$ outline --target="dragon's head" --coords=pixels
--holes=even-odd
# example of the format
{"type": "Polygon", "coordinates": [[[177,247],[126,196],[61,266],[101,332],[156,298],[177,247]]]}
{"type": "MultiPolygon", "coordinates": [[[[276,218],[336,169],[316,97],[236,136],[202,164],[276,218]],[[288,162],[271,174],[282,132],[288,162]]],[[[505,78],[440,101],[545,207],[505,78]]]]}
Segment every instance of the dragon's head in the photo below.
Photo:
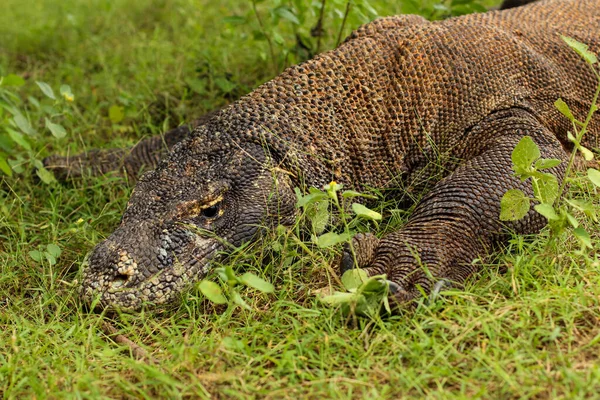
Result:
{"type": "Polygon", "coordinates": [[[221,140],[217,137],[207,141],[206,135],[197,132],[194,136],[175,146],[167,158],[161,162],[156,170],[145,174],[135,186],[119,227],[93,250],[83,273],[81,296],[86,303],[92,303],[99,295],[99,308],[134,310],[147,303],[160,304],[175,299],[182,290],[206,275],[213,260],[228,250],[254,238],[266,227],[293,222],[295,198],[290,176],[275,165],[273,158],[265,147],[255,142],[221,140]]]}

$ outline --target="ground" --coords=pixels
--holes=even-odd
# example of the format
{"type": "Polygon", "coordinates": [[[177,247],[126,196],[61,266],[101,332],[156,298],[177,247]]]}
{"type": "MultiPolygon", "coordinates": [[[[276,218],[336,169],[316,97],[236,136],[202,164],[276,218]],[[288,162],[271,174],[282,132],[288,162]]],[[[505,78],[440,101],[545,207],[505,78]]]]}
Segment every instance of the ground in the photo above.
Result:
{"type": "MultiPolygon", "coordinates": [[[[600,389],[600,260],[596,250],[580,253],[578,241],[566,233],[551,240],[547,231],[532,238],[515,237],[463,291],[450,291],[410,313],[385,319],[349,318],[319,302],[315,294],[330,284],[339,289],[338,279],[330,266],[336,254],[296,244],[296,230],[281,231],[264,243],[246,249],[230,261],[237,271],[250,270],[275,284],[275,294],[264,294],[243,288],[242,295],[252,309],[215,307],[196,289],[185,295],[180,305],[163,312],[123,315],[115,323],[120,333],[139,345],[157,362],[135,360],[127,347],[113,343],[100,329],[104,317],[79,309],[76,281],[86,254],[117,225],[131,188],[123,177],[90,178],[64,186],[32,179],[32,163],[51,153],[130,145],[146,135],[155,134],[236,99],[289,64],[299,62],[317,50],[318,39],[309,35],[319,18],[321,1],[272,0],[256,2],[257,20],[252,2],[192,0],[90,1],[4,0],[0,17],[0,76],[15,74],[25,78],[25,85],[4,88],[17,95],[12,101],[27,115],[38,135],[28,137],[31,151],[7,139],[9,112],[0,113],[0,155],[23,161],[23,173],[0,177],[0,392],[6,398],[396,398],[413,396],[435,398],[594,398],[600,389]],[[65,138],[55,138],[45,126],[45,118],[66,128],[65,138]],[[58,100],[47,99],[34,81],[48,82],[58,100]],[[60,97],[59,87],[70,85],[74,101],[60,97]]],[[[342,23],[343,34],[378,15],[417,11],[431,19],[474,10],[479,6],[463,1],[441,7],[433,1],[395,3],[379,0],[354,2],[347,15],[344,1],[326,1],[319,51],[335,46],[342,23]]],[[[598,193],[574,182],[568,195],[599,203],[598,193]]],[[[381,204],[378,210],[404,219],[405,213],[393,209],[393,204],[381,204]]],[[[587,226],[597,249],[600,233],[597,226],[587,226]]]]}

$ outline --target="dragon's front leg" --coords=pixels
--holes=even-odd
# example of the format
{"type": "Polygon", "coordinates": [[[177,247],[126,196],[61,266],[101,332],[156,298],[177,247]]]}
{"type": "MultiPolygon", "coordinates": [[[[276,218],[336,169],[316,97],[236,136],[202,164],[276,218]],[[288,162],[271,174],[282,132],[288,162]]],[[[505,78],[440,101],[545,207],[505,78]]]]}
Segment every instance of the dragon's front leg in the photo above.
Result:
{"type": "MultiPolygon", "coordinates": [[[[492,115],[475,128],[485,141],[477,156],[467,160],[448,176],[436,184],[417,206],[414,213],[404,227],[377,240],[372,235],[364,235],[356,238],[354,245],[358,253],[359,267],[364,268],[369,276],[385,274],[391,283],[392,300],[398,304],[409,303],[420,297],[422,292],[429,293],[437,282],[444,280],[456,284],[462,284],[476,269],[473,260],[489,252],[491,247],[501,241],[509,231],[524,234],[538,232],[546,223],[546,219],[532,209],[524,218],[515,222],[505,223],[499,220],[501,198],[508,189],[517,188],[532,196],[532,190],[530,181],[522,182],[512,173],[511,152],[523,136],[530,135],[540,148],[542,157],[567,160],[568,156],[554,134],[523,110],[508,110],[492,115]]],[[[353,258],[346,252],[342,258],[341,269],[346,270],[353,267],[353,258]]],[[[562,180],[566,167],[566,161],[549,171],[562,180]]]]}

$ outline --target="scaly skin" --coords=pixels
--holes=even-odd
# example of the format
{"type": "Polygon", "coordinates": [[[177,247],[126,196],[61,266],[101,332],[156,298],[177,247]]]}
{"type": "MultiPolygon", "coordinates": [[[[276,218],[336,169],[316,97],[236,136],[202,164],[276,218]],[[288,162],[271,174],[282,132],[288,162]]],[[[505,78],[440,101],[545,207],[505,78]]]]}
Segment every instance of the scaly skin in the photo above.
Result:
{"type": "Polygon", "coordinates": [[[188,125],[182,125],[167,132],[163,135],[154,136],[142,140],[134,146],[128,149],[115,148],[106,150],[93,150],[72,156],[51,156],[44,159],[43,163],[46,168],[54,173],[55,177],[60,181],[67,181],[80,178],[88,174],[92,176],[106,174],[110,172],[124,173],[131,181],[135,182],[142,172],[154,169],[160,160],[165,157],[173,146],[188,137],[192,130],[212,118],[214,112],[205,114],[188,125]]]}
{"type": "MultiPolygon", "coordinates": [[[[99,295],[99,306],[133,310],[147,303],[159,304],[176,298],[183,289],[204,276],[216,254],[260,236],[261,231],[279,223],[290,224],[295,216],[293,187],[321,186],[333,180],[358,190],[370,187],[409,192],[428,191],[404,227],[378,240],[369,235],[356,238],[360,265],[370,274],[386,273],[395,286],[394,300],[401,304],[420,296],[419,287],[428,292],[440,278],[461,284],[476,268],[471,262],[505,239],[506,232],[535,233],[547,222],[532,210],[522,221],[506,224],[499,222],[500,198],[511,187],[530,193],[529,185],[512,176],[510,153],[522,136],[531,135],[544,156],[566,160],[570,146],[566,137],[571,124],[556,111],[552,103],[560,96],[580,119],[588,112],[596,79],[586,64],[560,40],[559,32],[589,44],[592,51],[600,51],[600,3],[596,1],[562,1],[544,1],[513,9],[465,16],[433,23],[413,15],[379,19],[357,30],[338,48],[288,70],[220,112],[193,131],[191,137],[174,146],[167,158],[137,183],[118,230],[94,249],[83,275],[82,296],[87,303],[99,295]]],[[[587,147],[598,148],[599,117],[591,121],[587,147]]],[[[562,181],[564,163],[552,170],[562,181]]],[[[347,256],[342,267],[351,266],[347,256]]]]}

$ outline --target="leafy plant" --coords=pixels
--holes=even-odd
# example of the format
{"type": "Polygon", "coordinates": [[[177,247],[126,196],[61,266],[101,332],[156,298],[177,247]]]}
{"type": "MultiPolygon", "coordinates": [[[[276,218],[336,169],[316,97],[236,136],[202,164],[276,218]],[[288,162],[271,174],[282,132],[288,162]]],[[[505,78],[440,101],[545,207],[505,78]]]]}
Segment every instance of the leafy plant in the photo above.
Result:
{"type": "MultiPolygon", "coordinates": [[[[380,213],[370,209],[361,203],[353,202],[349,204],[354,198],[376,199],[377,197],[352,190],[340,191],[344,187],[334,181],[324,186],[322,190],[310,188],[308,194],[302,195],[299,189],[295,189],[298,200],[297,206],[303,210],[312,227],[311,241],[320,248],[325,249],[347,242],[354,258],[354,250],[352,246],[352,239],[359,229],[361,223],[374,224],[376,228],[383,217],[380,213]],[[339,220],[342,226],[342,232],[338,233],[332,231],[323,233],[333,220],[332,213],[339,220]],[[353,215],[348,213],[348,209],[352,210],[353,215]]],[[[347,292],[337,292],[321,298],[322,302],[331,306],[341,306],[342,312],[347,313],[366,316],[373,316],[379,313],[382,305],[390,313],[390,309],[387,298],[389,288],[384,274],[368,278],[364,270],[356,268],[345,272],[341,279],[342,284],[347,292]]]]}
{"type": "MultiPolygon", "coordinates": [[[[341,191],[343,186],[334,181],[324,186],[322,190],[312,187],[305,196],[298,188],[295,189],[298,200],[296,206],[304,211],[304,215],[308,220],[312,231],[311,242],[321,249],[328,249],[344,243],[350,243],[361,222],[370,222],[376,225],[382,218],[381,214],[359,203],[348,204],[350,199],[358,197],[373,199],[377,197],[351,190],[341,191]],[[335,219],[340,220],[342,227],[342,232],[338,233],[333,231],[325,232],[327,228],[332,226],[335,219]],[[353,216],[348,214],[347,208],[352,208],[353,216]]],[[[242,276],[237,276],[230,265],[215,270],[223,285],[207,279],[202,280],[199,285],[200,290],[206,298],[217,304],[228,304],[250,309],[249,305],[243,300],[238,288],[243,285],[251,287],[264,293],[270,293],[274,291],[273,285],[252,273],[246,271],[242,276]]],[[[376,303],[380,306],[382,294],[387,295],[387,284],[380,279],[385,279],[384,275],[367,279],[364,271],[357,270],[348,272],[341,278],[345,288],[349,290],[348,296],[342,295],[324,299],[325,303],[332,305],[346,303],[351,310],[361,314],[370,314],[376,303]]],[[[308,249],[298,238],[296,242],[306,249],[308,249]]]]}
{"type": "Polygon", "coordinates": [[[33,250],[29,252],[29,256],[36,262],[41,263],[46,260],[50,266],[55,265],[62,252],[60,247],[55,244],[47,244],[46,246],[41,248],[41,250],[33,250]]]}
{"type": "Polygon", "coordinates": [[[45,169],[35,148],[35,144],[39,142],[40,132],[47,130],[57,139],[62,139],[67,135],[67,131],[60,121],[67,116],[71,116],[73,109],[68,105],[74,101],[74,96],[69,85],[62,85],[59,90],[60,95],[57,96],[51,86],[44,82],[36,81],[36,84],[43,94],[50,102],[41,102],[32,96],[28,97],[28,104],[35,112],[36,120],[30,115],[17,92],[19,88],[25,85],[25,80],[21,77],[13,74],[0,77],[0,170],[6,175],[11,176],[15,173],[20,174],[24,172],[27,166],[33,167],[41,181],[48,184],[54,181],[53,175],[45,169]]]}
{"type": "MultiPolygon", "coordinates": [[[[568,140],[573,143],[574,148],[570,156],[563,181],[560,187],[556,176],[543,170],[555,167],[560,164],[561,160],[540,158],[541,154],[539,148],[529,136],[523,137],[513,151],[511,157],[515,174],[523,181],[531,179],[534,197],[530,198],[522,191],[518,189],[510,189],[502,196],[500,219],[504,221],[513,221],[521,219],[528,213],[532,202],[536,203],[533,208],[548,220],[551,229],[554,234],[559,234],[570,226],[581,243],[583,249],[592,247],[590,235],[581,225],[575,215],[575,211],[579,211],[595,222],[598,222],[596,211],[592,204],[583,200],[575,199],[560,199],[560,195],[564,192],[567,181],[571,179],[573,164],[578,153],[587,161],[594,160],[594,154],[582,145],[582,141],[593,115],[598,110],[597,103],[600,92],[600,74],[598,70],[598,60],[597,55],[588,50],[588,46],[569,37],[561,36],[565,43],[584,59],[598,79],[598,85],[589,110],[584,121],[578,120],[563,100],[559,98],[553,105],[572,123],[573,132],[568,132],[568,140]]],[[[586,179],[596,186],[600,188],[600,171],[588,167],[586,179]]]]}
{"type": "Polygon", "coordinates": [[[308,2],[301,0],[276,0],[268,2],[261,0],[253,0],[251,10],[244,15],[231,15],[224,18],[223,22],[232,25],[239,26],[243,25],[252,26],[252,37],[256,40],[265,42],[268,52],[262,55],[265,60],[270,59],[271,66],[274,73],[279,73],[285,66],[297,63],[310,58],[324,49],[323,42],[327,41],[327,47],[331,47],[341,40],[348,29],[370,21],[379,15],[369,0],[324,0],[308,2]]]}
{"type": "Polygon", "coordinates": [[[207,279],[202,280],[198,286],[202,294],[208,299],[216,304],[229,304],[231,306],[239,306],[246,309],[251,310],[251,308],[239,293],[239,286],[247,286],[264,293],[273,293],[274,289],[273,285],[254,274],[250,272],[246,272],[240,276],[237,276],[230,265],[225,267],[216,268],[215,272],[222,282],[222,285],[207,279]]]}
{"type": "Polygon", "coordinates": [[[350,216],[347,211],[346,202],[353,198],[360,197],[374,199],[375,196],[364,194],[351,190],[341,191],[343,186],[335,182],[331,182],[323,187],[323,191],[316,188],[310,188],[308,194],[303,195],[298,188],[294,189],[298,200],[296,206],[304,210],[304,214],[308,219],[312,227],[312,232],[311,241],[316,244],[319,248],[328,248],[341,243],[350,242],[356,231],[354,228],[358,225],[360,221],[372,221],[377,227],[377,222],[382,219],[381,214],[368,208],[360,203],[352,203],[351,208],[354,214],[354,218],[350,216]],[[335,216],[339,219],[343,226],[343,231],[339,233],[331,231],[324,234],[326,227],[330,225],[332,221],[332,214],[331,209],[338,214],[335,216]]]}
{"type": "Polygon", "coordinates": [[[380,275],[367,277],[366,272],[360,269],[352,269],[344,273],[341,279],[343,285],[347,292],[343,292],[337,291],[330,295],[324,296],[319,299],[324,303],[331,306],[341,306],[341,309],[344,314],[362,315],[372,317],[379,314],[382,304],[386,312],[391,312],[388,300],[389,286],[385,279],[385,275],[380,275]]]}
{"type": "MultiPolygon", "coordinates": [[[[252,35],[255,39],[266,42],[268,54],[264,54],[264,59],[270,58],[271,65],[274,73],[280,72],[283,67],[303,61],[316,55],[326,47],[337,46],[351,30],[382,15],[373,5],[373,0],[324,0],[307,2],[303,0],[275,0],[268,2],[261,0],[252,0],[252,10],[245,15],[232,15],[225,18],[224,22],[235,26],[258,24],[253,29],[252,35]]],[[[427,15],[429,19],[439,19],[476,12],[486,12],[486,7],[474,0],[427,1],[407,0],[401,6],[403,13],[427,15]]]]}

